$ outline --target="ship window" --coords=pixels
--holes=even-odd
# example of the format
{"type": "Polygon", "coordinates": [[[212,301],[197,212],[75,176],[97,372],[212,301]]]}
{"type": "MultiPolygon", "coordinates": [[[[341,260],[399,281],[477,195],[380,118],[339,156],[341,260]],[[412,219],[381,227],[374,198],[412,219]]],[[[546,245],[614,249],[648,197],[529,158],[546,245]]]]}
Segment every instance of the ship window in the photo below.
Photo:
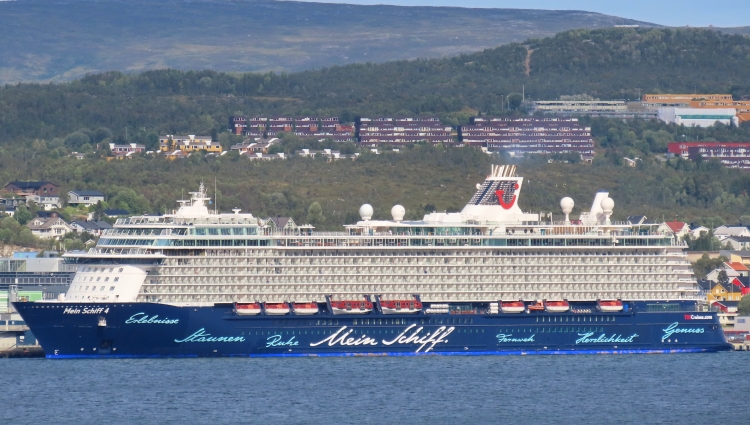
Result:
{"type": "Polygon", "coordinates": [[[110,289],[110,291],[114,291],[115,287],[113,286],[111,286],[110,289]]]}
{"type": "Polygon", "coordinates": [[[87,285],[85,290],[88,290],[89,289],[89,285],[88,287],[87,285]]]}
{"type": "Polygon", "coordinates": [[[109,281],[109,277],[106,277],[105,280],[105,282],[109,281]]]}
{"type": "Polygon", "coordinates": [[[114,280],[114,282],[118,282],[119,281],[119,277],[115,277],[114,280]]]}
{"type": "Polygon", "coordinates": [[[105,290],[105,286],[101,286],[100,289],[100,291],[104,291],[105,290]]]}
{"type": "Polygon", "coordinates": [[[101,277],[97,277],[96,282],[97,280],[97,282],[101,280],[101,277]]]}
{"type": "Polygon", "coordinates": [[[123,272],[123,268],[119,268],[118,272],[121,272],[119,273],[123,272]]]}

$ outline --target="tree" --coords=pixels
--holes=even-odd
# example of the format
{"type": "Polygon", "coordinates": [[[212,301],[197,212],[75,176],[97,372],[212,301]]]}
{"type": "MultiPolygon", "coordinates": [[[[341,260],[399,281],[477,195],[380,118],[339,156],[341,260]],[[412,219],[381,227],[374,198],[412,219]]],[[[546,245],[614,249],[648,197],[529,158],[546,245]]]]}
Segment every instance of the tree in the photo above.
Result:
{"type": "Polygon", "coordinates": [[[683,239],[688,245],[688,250],[693,251],[716,251],[722,249],[723,246],[717,237],[713,236],[713,230],[709,230],[708,232],[703,232],[698,238],[694,238],[690,233],[686,234],[683,239]]]}
{"type": "Polygon", "coordinates": [[[326,219],[322,213],[322,209],[321,205],[317,202],[313,202],[308,208],[307,221],[314,226],[320,225],[324,223],[326,219]]]}
{"type": "Polygon", "coordinates": [[[722,270],[718,273],[717,278],[717,283],[724,287],[724,288],[728,288],[729,278],[725,270],[722,270]]]}
{"type": "Polygon", "coordinates": [[[144,143],[144,144],[146,151],[154,151],[158,150],[159,146],[159,136],[155,133],[149,133],[146,137],[144,143]]]}
{"type": "Polygon", "coordinates": [[[722,256],[713,259],[708,256],[708,254],[704,254],[701,258],[693,264],[693,269],[695,274],[698,279],[704,279],[708,273],[717,268],[721,266],[720,265],[729,260],[726,257],[722,256]]]}
{"type": "Polygon", "coordinates": [[[65,137],[64,142],[67,147],[71,149],[76,150],[81,149],[85,145],[91,145],[91,139],[85,132],[81,131],[77,131],[72,133],[65,137]]]}
{"type": "Polygon", "coordinates": [[[99,143],[106,139],[112,139],[113,136],[111,130],[105,127],[101,127],[97,129],[96,129],[93,134],[93,142],[95,143],[99,143]]]}
{"type": "Polygon", "coordinates": [[[508,103],[508,107],[513,110],[518,109],[521,105],[523,101],[523,98],[521,94],[515,93],[513,93],[508,95],[507,99],[508,103]]]}
{"type": "Polygon", "coordinates": [[[745,316],[750,316],[750,294],[742,297],[738,305],[738,315],[745,316]]]}
{"type": "Polygon", "coordinates": [[[271,155],[279,153],[284,153],[285,149],[283,145],[279,143],[277,143],[270,146],[267,151],[269,155],[271,155]]]}
{"type": "Polygon", "coordinates": [[[14,216],[15,219],[19,224],[24,225],[26,224],[34,218],[34,214],[25,206],[22,205],[17,207],[14,216]]]}
{"type": "Polygon", "coordinates": [[[93,207],[93,217],[95,221],[99,221],[101,218],[103,214],[103,212],[105,208],[101,201],[97,201],[97,202],[93,207]]]}
{"type": "Polygon", "coordinates": [[[130,212],[136,214],[145,213],[149,211],[150,207],[149,203],[143,195],[139,195],[132,189],[125,189],[118,192],[116,196],[112,198],[109,204],[115,208],[128,210],[130,212]]]}

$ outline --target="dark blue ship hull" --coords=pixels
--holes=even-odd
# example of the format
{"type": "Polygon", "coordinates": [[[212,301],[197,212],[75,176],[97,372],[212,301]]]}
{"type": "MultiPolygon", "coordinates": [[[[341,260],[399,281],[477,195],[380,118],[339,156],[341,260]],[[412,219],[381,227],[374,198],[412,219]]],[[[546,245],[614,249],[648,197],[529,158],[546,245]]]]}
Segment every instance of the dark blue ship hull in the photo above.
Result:
{"type": "Polygon", "coordinates": [[[150,303],[13,303],[50,358],[249,356],[253,357],[274,356],[441,355],[496,355],[705,352],[730,350],[715,313],[688,311],[688,306],[682,311],[656,312],[646,311],[645,304],[633,303],[628,311],[613,313],[599,312],[594,308],[558,313],[537,312],[514,314],[402,314],[332,315],[324,312],[316,315],[238,316],[231,304],[202,307],[181,307],[150,303]]]}

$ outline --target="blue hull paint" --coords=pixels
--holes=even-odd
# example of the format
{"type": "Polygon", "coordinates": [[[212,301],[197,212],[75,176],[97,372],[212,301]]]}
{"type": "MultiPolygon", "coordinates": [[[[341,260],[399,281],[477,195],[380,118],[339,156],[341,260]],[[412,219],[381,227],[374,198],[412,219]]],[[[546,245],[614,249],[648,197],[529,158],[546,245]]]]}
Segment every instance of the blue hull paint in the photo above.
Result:
{"type": "Polygon", "coordinates": [[[205,307],[180,307],[149,303],[100,304],[50,303],[14,303],[16,308],[26,321],[46,352],[47,358],[257,357],[398,356],[442,355],[451,356],[504,355],[636,354],[709,352],[730,350],[715,313],[677,312],[645,312],[645,305],[634,304],[628,312],[602,313],[592,310],[586,313],[476,314],[357,315],[265,316],[237,316],[230,304],[205,307]]]}

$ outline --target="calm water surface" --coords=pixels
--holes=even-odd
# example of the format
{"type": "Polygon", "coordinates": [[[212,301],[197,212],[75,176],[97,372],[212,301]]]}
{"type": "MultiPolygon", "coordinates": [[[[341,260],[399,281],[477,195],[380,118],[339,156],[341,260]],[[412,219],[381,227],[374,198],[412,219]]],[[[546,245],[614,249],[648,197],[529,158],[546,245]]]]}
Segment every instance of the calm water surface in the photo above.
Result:
{"type": "Polygon", "coordinates": [[[735,352],[718,354],[480,357],[321,358],[94,360],[0,359],[3,401],[0,410],[0,424],[204,423],[209,424],[457,424],[545,423],[596,424],[621,423],[730,424],[746,423],[750,409],[745,397],[750,393],[750,352],[735,352]]]}

